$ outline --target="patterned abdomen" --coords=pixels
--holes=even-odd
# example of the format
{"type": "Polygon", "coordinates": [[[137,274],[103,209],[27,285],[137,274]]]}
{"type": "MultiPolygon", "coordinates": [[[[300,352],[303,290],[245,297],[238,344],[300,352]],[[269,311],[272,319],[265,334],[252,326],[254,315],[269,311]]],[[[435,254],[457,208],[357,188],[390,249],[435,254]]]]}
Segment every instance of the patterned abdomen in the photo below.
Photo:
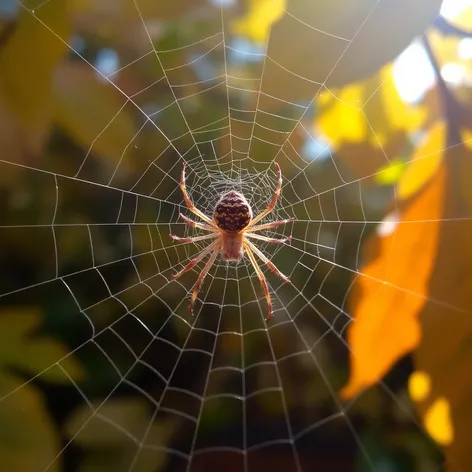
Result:
{"type": "Polygon", "coordinates": [[[218,227],[227,232],[239,232],[248,226],[252,218],[252,211],[247,201],[243,195],[235,191],[231,191],[222,196],[222,197],[216,206],[213,216],[213,218],[218,227]]]}

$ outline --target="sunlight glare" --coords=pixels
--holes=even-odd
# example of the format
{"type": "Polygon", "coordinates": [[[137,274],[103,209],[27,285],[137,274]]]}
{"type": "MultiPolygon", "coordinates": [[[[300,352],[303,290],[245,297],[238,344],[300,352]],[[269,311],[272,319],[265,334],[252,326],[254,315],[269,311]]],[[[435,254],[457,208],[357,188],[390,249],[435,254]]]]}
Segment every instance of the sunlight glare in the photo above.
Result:
{"type": "Polygon", "coordinates": [[[458,86],[464,83],[465,75],[464,67],[460,64],[451,62],[443,65],[441,69],[441,75],[445,81],[449,83],[454,86],[458,86]]]}
{"type": "Polygon", "coordinates": [[[115,73],[119,69],[120,63],[118,55],[116,51],[112,49],[108,48],[104,48],[99,51],[97,55],[96,60],[95,66],[102,75],[106,77],[115,73]]]}
{"type": "Polygon", "coordinates": [[[472,59],[472,38],[464,38],[459,42],[458,49],[458,54],[460,58],[465,60],[470,59],[472,59]]]}
{"type": "Polygon", "coordinates": [[[395,60],[393,72],[395,83],[398,91],[402,99],[408,103],[414,103],[419,101],[430,88],[434,85],[435,79],[435,75],[433,69],[425,51],[421,44],[416,40],[395,60]]]}
{"type": "Polygon", "coordinates": [[[466,9],[472,6],[472,0],[444,0],[441,7],[440,14],[448,19],[453,19],[462,13],[466,9]]]}

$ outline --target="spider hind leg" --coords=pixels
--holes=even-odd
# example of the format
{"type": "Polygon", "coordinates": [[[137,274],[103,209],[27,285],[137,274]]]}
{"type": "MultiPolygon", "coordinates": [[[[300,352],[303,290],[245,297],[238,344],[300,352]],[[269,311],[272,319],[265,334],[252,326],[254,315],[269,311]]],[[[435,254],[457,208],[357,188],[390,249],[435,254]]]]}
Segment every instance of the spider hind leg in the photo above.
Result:
{"type": "Polygon", "coordinates": [[[218,254],[220,247],[217,243],[213,249],[211,256],[205,265],[196,283],[193,291],[191,297],[189,308],[189,316],[193,316],[194,305],[199,291],[210,269],[214,263],[218,254]]]}
{"type": "Polygon", "coordinates": [[[250,246],[246,242],[245,247],[246,253],[247,253],[251,263],[253,266],[259,279],[261,285],[263,289],[267,304],[268,308],[268,315],[265,321],[269,321],[272,317],[273,311],[271,299],[268,284],[264,274],[260,268],[252,251],[250,246]]]}

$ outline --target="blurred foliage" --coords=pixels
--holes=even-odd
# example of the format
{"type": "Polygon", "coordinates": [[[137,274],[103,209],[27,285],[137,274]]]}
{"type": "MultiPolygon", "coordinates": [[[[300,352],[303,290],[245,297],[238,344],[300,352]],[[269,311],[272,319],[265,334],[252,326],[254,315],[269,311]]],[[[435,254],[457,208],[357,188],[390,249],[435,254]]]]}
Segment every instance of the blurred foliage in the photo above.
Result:
{"type": "Polygon", "coordinates": [[[129,399],[121,400],[115,399],[103,405],[88,405],[75,411],[73,416],[69,418],[66,428],[69,437],[74,439],[87,453],[79,471],[87,472],[103,472],[121,470],[123,464],[131,463],[136,472],[152,472],[161,469],[166,461],[166,453],[157,447],[165,446],[174,432],[176,425],[169,421],[164,421],[158,424],[149,425],[149,418],[146,403],[137,399],[129,399]],[[138,437],[147,432],[148,441],[155,447],[148,447],[145,452],[138,455],[136,445],[129,440],[129,436],[138,437]]]}
{"type": "MultiPolygon", "coordinates": [[[[42,2],[30,0],[5,12],[0,27],[0,190],[4,204],[0,209],[1,276],[0,345],[0,470],[27,472],[41,470],[76,472],[184,470],[173,452],[207,447],[242,436],[237,419],[246,414],[245,441],[267,434],[285,431],[287,418],[299,427],[300,463],[304,470],[362,471],[383,466],[402,471],[436,470],[444,452],[448,472],[472,469],[469,446],[472,394],[467,378],[471,366],[470,249],[472,90],[470,57],[459,56],[460,41],[471,36],[472,8],[465,11],[453,25],[438,15],[440,0],[329,1],[296,0],[246,0],[224,6],[204,0],[134,1],[71,0],[42,2]],[[190,255],[181,247],[168,245],[167,233],[181,199],[177,183],[181,158],[199,135],[232,179],[233,164],[249,152],[258,171],[277,156],[287,182],[283,195],[298,218],[315,224],[293,229],[295,248],[318,259],[311,275],[294,273],[294,286],[303,287],[302,294],[279,291],[297,323],[282,323],[271,331],[270,346],[263,323],[249,315],[244,328],[231,316],[217,341],[207,335],[220,329],[217,302],[207,305],[201,332],[195,334],[179,314],[187,311],[184,285],[167,284],[168,271],[190,255]],[[423,42],[437,81],[417,103],[407,103],[396,88],[393,60],[428,27],[423,42]],[[290,145],[300,157],[305,141],[297,122],[328,144],[328,158],[303,162],[303,173],[290,157],[290,145]],[[234,113],[248,113],[247,108],[263,110],[264,125],[234,117],[230,124],[231,140],[218,140],[212,124],[224,121],[230,103],[234,113]],[[464,79],[458,85],[441,79],[441,66],[453,64],[464,79]],[[334,335],[346,314],[350,364],[348,381],[344,340],[334,335]],[[402,409],[408,395],[419,413],[424,431],[402,409]],[[341,406],[332,394],[339,388],[352,424],[339,423],[341,406]],[[232,369],[211,371],[202,350],[232,369]],[[378,381],[383,378],[399,403],[387,398],[378,381]],[[232,375],[245,367],[245,392],[232,375]],[[284,153],[271,156],[270,142],[284,147],[284,153]],[[249,43],[249,52],[239,51],[232,39],[249,43]],[[206,396],[195,415],[193,401],[206,396]],[[333,322],[329,330],[315,311],[333,322]],[[332,190],[334,203],[321,199],[332,190]],[[236,399],[245,396],[244,413],[236,399]],[[283,358],[276,369],[268,361],[283,358]],[[169,390],[170,377],[180,387],[169,390]],[[312,104],[304,116],[299,109],[312,104]]],[[[208,298],[237,308],[242,293],[258,298],[248,277],[236,282],[231,274],[226,292],[213,288],[208,298]]],[[[253,463],[294,468],[290,452],[254,452],[253,463]]],[[[189,177],[200,182],[200,204],[209,205],[218,190],[196,172],[189,177]]],[[[222,470],[216,454],[212,463],[192,462],[192,470],[222,470]]],[[[294,261],[280,253],[273,255],[283,271],[294,261]]],[[[261,186],[253,186],[256,201],[266,197],[261,186]]],[[[238,312],[253,315],[258,309],[246,304],[238,312]]],[[[225,469],[243,470],[235,460],[225,469]]],[[[205,156],[204,170],[211,168],[211,157],[205,156]]]]}
{"type": "MultiPolygon", "coordinates": [[[[2,470],[20,470],[26,472],[37,471],[39,467],[48,465],[54,461],[59,451],[60,439],[54,424],[49,417],[45,400],[42,394],[30,379],[40,375],[43,381],[55,384],[68,384],[70,380],[81,381],[84,377],[83,369],[61,344],[50,338],[41,336],[38,332],[42,321],[42,314],[36,309],[23,309],[11,307],[0,312],[0,331],[1,335],[0,352],[0,395],[2,399],[0,403],[0,421],[2,425],[0,436],[0,466],[2,470]]],[[[58,463],[54,463],[50,470],[61,471],[58,463]]]]}
{"type": "MultiPolygon", "coordinates": [[[[327,2],[314,2],[307,0],[287,1],[286,15],[272,26],[273,37],[268,46],[268,56],[278,64],[291,73],[284,76],[267,75],[267,88],[285,87],[290,90],[290,101],[297,102],[306,98],[306,90],[317,84],[326,84],[331,90],[369,77],[398,55],[406,46],[432,22],[437,15],[442,2],[438,0],[423,0],[414,4],[407,0],[384,0],[376,4],[369,0],[358,1],[354,3],[348,0],[339,0],[327,2]],[[296,79],[300,77],[304,78],[305,84],[296,79]],[[302,28],[299,18],[307,27],[302,28]],[[380,46],[377,38],[382,37],[380,46]]],[[[274,2],[274,9],[279,9],[279,2],[274,2]]]]}
{"type": "Polygon", "coordinates": [[[235,33],[262,45],[266,44],[269,36],[269,32],[272,24],[282,18],[287,7],[287,2],[284,0],[252,0],[249,5],[248,12],[239,19],[234,22],[233,27],[235,33]]]}
{"type": "MultiPolygon", "coordinates": [[[[410,392],[422,415],[425,429],[437,443],[445,446],[448,470],[467,470],[472,466],[465,436],[470,428],[470,393],[459,380],[459,369],[467,362],[472,324],[467,310],[470,305],[470,281],[464,266],[468,261],[470,230],[469,216],[471,207],[469,177],[471,170],[470,121],[464,117],[470,104],[461,99],[461,90],[456,91],[444,81],[429,42],[425,39],[425,48],[432,59],[437,78],[436,92],[441,96],[442,112],[435,122],[427,122],[424,139],[418,143],[405,172],[401,174],[396,185],[396,206],[364,244],[363,251],[366,262],[355,281],[350,301],[355,322],[350,325],[348,338],[352,351],[352,368],[349,382],[342,392],[345,397],[352,397],[365,387],[377,382],[404,355],[414,350],[415,372],[411,375],[410,392]]],[[[442,59],[453,61],[454,55],[442,59]]]]}

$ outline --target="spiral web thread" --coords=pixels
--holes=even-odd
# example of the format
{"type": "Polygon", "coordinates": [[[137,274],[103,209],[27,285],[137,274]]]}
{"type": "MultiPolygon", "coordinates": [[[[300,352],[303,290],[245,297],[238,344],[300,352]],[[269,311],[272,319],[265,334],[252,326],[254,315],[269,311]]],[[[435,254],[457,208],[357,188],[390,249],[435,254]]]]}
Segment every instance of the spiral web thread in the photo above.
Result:
{"type": "MultiPolygon", "coordinates": [[[[28,166],[1,159],[2,169],[13,168],[56,190],[54,201],[45,202],[36,221],[0,227],[21,233],[48,235],[50,245],[44,248],[54,261],[35,284],[13,288],[0,296],[6,300],[24,296],[33,298],[52,293],[70,298],[89,327],[89,336],[73,349],[71,355],[97,349],[116,374],[115,386],[96,404],[73,378],[69,380],[90,410],[90,416],[57,456],[56,461],[93,420],[106,421],[135,444],[136,452],[126,469],[132,472],[145,450],[164,451],[191,471],[200,458],[216,451],[231,453],[244,472],[251,468],[251,454],[259,450],[287,450],[293,459],[293,471],[313,470],[300,456],[313,435],[329,431],[330,424],[342,422],[355,446],[373,470],[377,469],[350,416],[350,410],[362,395],[345,404],[338,397],[339,380],[329,377],[330,358],[324,343],[338,343],[346,353],[350,350],[343,336],[352,319],[344,303],[339,306],[324,294],[324,287],[338,278],[361,274],[360,248],[363,234],[381,221],[368,220],[363,184],[372,174],[352,181],[344,178],[328,148],[323,148],[323,165],[330,166],[338,181],[321,181],[314,170],[321,159],[302,157],[295,142],[300,136],[314,140],[310,123],[312,102],[301,105],[264,91],[264,74],[281,68],[268,52],[249,54],[261,56],[258,79],[240,79],[228,73],[229,56],[237,51],[230,39],[223,5],[214,8],[221,17],[219,28],[192,44],[185,44],[177,49],[188,51],[186,63],[175,64],[172,50],[155,50],[151,40],[151,29],[141,13],[138,1],[128,0],[142,24],[142,30],[149,40],[149,49],[108,76],[86,61],[67,38],[61,38],[42,18],[42,12],[55,7],[56,0],[48,0],[27,11],[56,39],[66,43],[73,58],[93,69],[122,97],[122,106],[91,143],[75,173],[67,175],[52,167],[28,166]],[[206,246],[206,241],[187,245],[171,241],[167,234],[198,235],[179,219],[179,212],[192,216],[185,207],[179,187],[182,161],[188,162],[187,187],[196,206],[209,216],[219,196],[230,188],[244,192],[256,215],[268,204],[276,184],[275,162],[281,163],[284,180],[281,198],[267,221],[293,217],[296,221],[264,233],[276,237],[292,235],[291,245],[256,244],[293,282],[290,287],[265,269],[274,305],[274,319],[266,325],[267,306],[255,272],[246,257],[237,266],[217,259],[198,297],[194,319],[187,316],[189,294],[203,264],[174,282],[171,277],[189,258],[206,246]],[[94,148],[127,109],[142,120],[133,139],[105,172],[94,174],[94,148]],[[146,428],[135,432],[102,412],[123,388],[131,389],[148,404],[151,413],[146,428]],[[317,385],[315,394],[325,401],[322,411],[314,407],[301,415],[293,413],[285,386],[293,373],[295,362],[303,364],[303,385],[317,385]],[[108,219],[91,223],[72,221],[61,205],[71,191],[92,195],[92,201],[108,201],[108,219]],[[125,69],[137,67],[142,61],[152,61],[161,72],[153,82],[129,97],[114,82],[125,69]],[[192,107],[207,107],[216,89],[228,97],[224,116],[198,128],[191,121],[192,107]],[[197,84],[182,83],[186,69],[214,58],[223,59],[224,71],[197,84]],[[172,418],[181,430],[192,431],[171,447],[159,443],[150,431],[163,418],[172,418]],[[230,411],[240,428],[234,435],[206,436],[204,427],[211,416],[230,411]],[[61,254],[71,229],[83,245],[82,267],[68,270],[61,265],[61,254]],[[282,421],[277,429],[254,424],[253,410],[266,405],[277,411],[282,421]],[[352,267],[338,261],[339,243],[348,230],[351,244],[357,246],[357,259],[352,267]],[[108,259],[96,229],[105,227],[121,250],[124,257],[108,259]],[[160,386],[149,391],[133,378],[138,369],[145,370],[160,386]],[[357,220],[343,218],[341,200],[347,198],[358,204],[357,220]],[[174,100],[157,106],[152,89],[165,84],[174,100]],[[122,188],[132,153],[136,177],[133,186],[122,188]],[[101,345],[104,337],[112,338],[121,348],[120,359],[101,345]],[[204,371],[202,383],[182,373],[195,365],[204,371]],[[139,137],[146,134],[153,150],[138,148],[139,137]],[[153,319],[140,313],[150,303],[157,307],[153,319]],[[83,282],[84,276],[95,281],[92,296],[83,282]],[[242,108],[256,95],[256,109],[242,108]],[[135,274],[117,283],[116,273],[135,274]],[[177,327],[180,337],[170,336],[169,326],[177,327]],[[104,309],[114,314],[113,319],[101,316],[104,309]],[[286,112],[272,112],[275,103],[286,112]],[[171,358],[171,372],[164,368],[171,358]]],[[[334,63],[333,71],[381,1],[377,1],[351,38],[342,38],[317,30],[345,48],[334,63]]],[[[407,405],[380,381],[383,392],[415,422],[416,418],[407,405]]],[[[297,76],[303,86],[311,85],[315,99],[319,93],[332,93],[325,85],[297,76]]],[[[288,13],[300,28],[313,28],[301,19],[288,13]]],[[[47,369],[59,368],[69,376],[60,359],[47,369]]],[[[0,402],[18,393],[18,389],[1,398],[0,402]]],[[[38,470],[48,470],[52,464],[43,464],[38,470]]],[[[363,116],[374,133],[376,126],[363,116]]],[[[391,158],[384,152],[385,165],[391,158]]],[[[360,112],[372,97],[358,108],[360,112]]]]}

